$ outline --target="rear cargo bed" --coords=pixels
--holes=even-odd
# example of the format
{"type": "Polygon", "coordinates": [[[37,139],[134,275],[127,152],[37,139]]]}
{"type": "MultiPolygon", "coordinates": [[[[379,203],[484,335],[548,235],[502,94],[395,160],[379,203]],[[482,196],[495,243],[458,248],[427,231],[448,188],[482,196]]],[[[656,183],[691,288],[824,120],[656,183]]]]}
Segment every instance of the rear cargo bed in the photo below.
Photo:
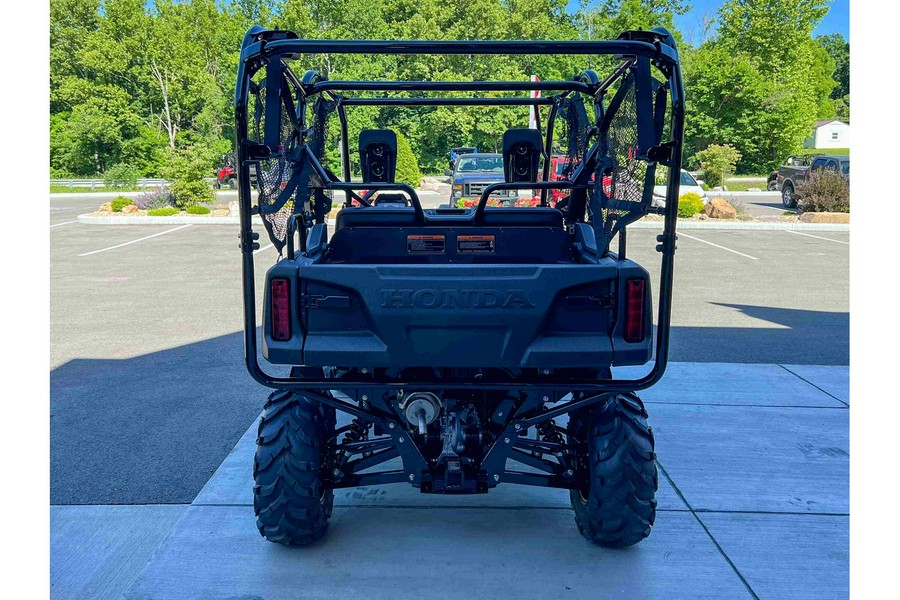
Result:
{"type": "MultiPolygon", "coordinates": [[[[283,260],[270,269],[269,278],[289,278],[293,292],[292,328],[295,333],[289,342],[273,341],[268,317],[265,327],[264,355],[271,363],[353,367],[425,367],[575,368],[647,363],[651,355],[650,335],[640,343],[626,344],[621,334],[622,289],[625,279],[647,279],[647,272],[635,263],[605,258],[598,264],[558,264],[536,265],[500,264],[459,265],[421,264],[402,265],[314,264],[283,260]]],[[[646,310],[647,332],[651,310],[646,310]]],[[[649,284],[646,291],[649,308],[649,284]]]]}

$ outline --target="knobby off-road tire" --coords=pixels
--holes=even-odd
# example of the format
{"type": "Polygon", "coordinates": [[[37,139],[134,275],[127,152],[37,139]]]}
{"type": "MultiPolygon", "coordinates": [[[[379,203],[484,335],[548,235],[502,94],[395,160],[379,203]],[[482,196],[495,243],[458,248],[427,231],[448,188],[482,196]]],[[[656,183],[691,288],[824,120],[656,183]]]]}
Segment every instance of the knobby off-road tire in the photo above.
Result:
{"type": "Polygon", "coordinates": [[[328,437],[335,427],[335,417],[333,409],[305,396],[284,391],[275,391],[269,396],[258,431],[257,446],[253,469],[254,479],[254,509],[260,534],[269,541],[291,546],[304,546],[314,543],[325,534],[333,505],[333,491],[324,489],[320,477],[321,469],[328,468],[323,451],[328,437]]]}
{"type": "Polygon", "coordinates": [[[648,415],[641,401],[636,395],[628,393],[617,395],[597,405],[591,410],[571,417],[569,431],[571,441],[577,441],[582,450],[582,472],[589,474],[581,489],[569,491],[578,529],[586,539],[602,546],[611,547],[623,547],[636,544],[648,536],[655,519],[657,502],[655,497],[658,486],[658,475],[655,458],[653,433],[647,423],[648,415]]]}

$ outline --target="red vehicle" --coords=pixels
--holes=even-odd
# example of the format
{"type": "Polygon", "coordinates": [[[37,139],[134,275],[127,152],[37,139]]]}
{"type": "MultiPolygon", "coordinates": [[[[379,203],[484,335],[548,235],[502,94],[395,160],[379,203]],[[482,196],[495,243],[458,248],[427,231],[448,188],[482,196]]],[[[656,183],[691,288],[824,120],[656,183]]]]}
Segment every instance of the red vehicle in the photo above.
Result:
{"type": "Polygon", "coordinates": [[[216,189],[221,189],[224,185],[232,189],[237,189],[237,174],[235,168],[235,157],[234,152],[222,155],[221,160],[222,166],[220,166],[216,173],[216,180],[215,185],[216,189]]]}
{"type": "MultiPolygon", "coordinates": [[[[568,160],[567,156],[551,156],[550,181],[568,180],[572,173],[566,172],[566,168],[568,160]]],[[[560,200],[567,198],[569,194],[568,190],[552,189],[552,201],[551,206],[555,207],[560,200]]],[[[607,195],[611,195],[612,191],[612,178],[608,175],[604,175],[603,180],[604,190],[607,195]]]]}

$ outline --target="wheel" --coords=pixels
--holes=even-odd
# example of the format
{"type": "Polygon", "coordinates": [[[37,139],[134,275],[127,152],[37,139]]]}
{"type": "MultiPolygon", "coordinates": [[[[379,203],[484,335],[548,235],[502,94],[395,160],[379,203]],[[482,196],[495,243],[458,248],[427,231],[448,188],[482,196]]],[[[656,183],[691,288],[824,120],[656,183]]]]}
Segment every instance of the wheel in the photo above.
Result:
{"type": "Polygon", "coordinates": [[[794,190],[792,184],[788,183],[784,183],[782,187],[782,201],[785,208],[793,208],[797,205],[793,198],[794,190]]]}
{"type": "Polygon", "coordinates": [[[767,183],[767,190],[770,191],[777,191],[777,183],[775,179],[769,179],[767,183]]]}
{"type": "Polygon", "coordinates": [[[576,443],[581,449],[579,453],[580,472],[585,475],[579,490],[570,490],[570,499],[575,515],[575,522],[583,536],[591,542],[608,547],[624,547],[636,544],[648,536],[655,519],[657,503],[655,497],[658,486],[658,475],[655,458],[653,433],[647,423],[647,413],[640,399],[635,394],[627,393],[614,396],[583,413],[575,414],[570,418],[569,433],[570,443],[576,443]]]}
{"type": "Polygon", "coordinates": [[[237,182],[236,177],[231,177],[227,180],[227,184],[229,188],[229,189],[233,190],[237,189],[237,182]]]}
{"type": "Polygon", "coordinates": [[[259,428],[253,469],[254,481],[254,509],[260,534],[269,541],[291,546],[303,546],[311,544],[321,538],[326,532],[333,505],[333,490],[323,488],[320,472],[329,467],[325,451],[327,438],[336,425],[334,411],[313,399],[285,391],[275,391],[269,396],[259,428]]]}

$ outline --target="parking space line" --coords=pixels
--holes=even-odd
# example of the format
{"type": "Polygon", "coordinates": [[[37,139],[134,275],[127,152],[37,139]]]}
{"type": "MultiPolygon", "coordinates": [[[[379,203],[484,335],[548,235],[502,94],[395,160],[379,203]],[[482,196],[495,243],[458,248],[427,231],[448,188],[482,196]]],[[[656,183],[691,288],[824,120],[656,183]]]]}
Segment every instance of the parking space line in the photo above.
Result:
{"type": "Polygon", "coordinates": [[[72,221],[54,224],[49,226],[51,228],[73,223],[74,223],[78,222],[74,220],[72,221]]]}
{"type": "Polygon", "coordinates": [[[733,253],[752,260],[759,260],[758,258],[711,242],[680,232],[676,235],[681,236],[701,242],[726,251],[733,253]]]}
{"type": "Polygon", "coordinates": [[[113,246],[89,252],[77,255],[80,257],[88,256],[94,254],[99,253],[129,245],[159,236],[174,232],[175,231],[186,228],[191,226],[191,224],[186,224],[175,228],[157,233],[134,240],[113,246]]]}
{"type": "Polygon", "coordinates": [[[810,234],[796,231],[792,230],[786,230],[790,233],[804,236],[818,239],[842,244],[847,245],[851,243],[842,241],[810,234]]]}
{"type": "Polygon", "coordinates": [[[275,244],[271,243],[266,246],[260,248],[254,251],[253,252],[254,255],[262,252],[268,249],[273,247],[274,245],[275,244]]]}

